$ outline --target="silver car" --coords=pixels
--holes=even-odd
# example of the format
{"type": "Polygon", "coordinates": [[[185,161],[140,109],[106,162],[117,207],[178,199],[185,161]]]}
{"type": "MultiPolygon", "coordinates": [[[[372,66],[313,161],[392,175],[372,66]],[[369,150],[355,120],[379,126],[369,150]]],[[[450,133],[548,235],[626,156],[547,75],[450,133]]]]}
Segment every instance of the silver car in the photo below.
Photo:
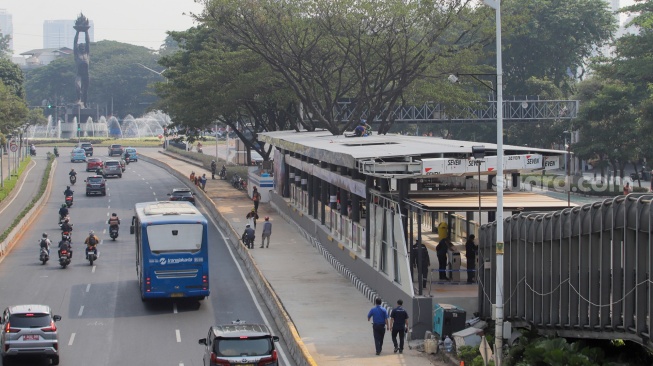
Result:
{"type": "Polygon", "coordinates": [[[107,160],[104,164],[103,171],[103,175],[105,178],[109,176],[118,176],[120,179],[122,176],[122,170],[121,166],[120,161],[116,160],[107,160]]]}
{"type": "Polygon", "coordinates": [[[57,327],[54,322],[61,320],[60,315],[53,315],[49,306],[43,305],[18,305],[16,306],[11,306],[5,309],[0,320],[0,326],[2,326],[2,334],[0,337],[0,352],[3,364],[7,364],[6,362],[8,357],[41,355],[50,358],[52,365],[59,365],[58,340],[57,327]]]}
{"type": "Polygon", "coordinates": [[[241,321],[237,321],[233,324],[225,325],[218,325],[210,327],[207,337],[199,340],[199,343],[205,345],[205,350],[203,360],[203,366],[232,365],[255,365],[278,366],[278,357],[274,342],[279,342],[279,337],[272,335],[270,330],[266,325],[260,324],[246,324],[241,321]]]}

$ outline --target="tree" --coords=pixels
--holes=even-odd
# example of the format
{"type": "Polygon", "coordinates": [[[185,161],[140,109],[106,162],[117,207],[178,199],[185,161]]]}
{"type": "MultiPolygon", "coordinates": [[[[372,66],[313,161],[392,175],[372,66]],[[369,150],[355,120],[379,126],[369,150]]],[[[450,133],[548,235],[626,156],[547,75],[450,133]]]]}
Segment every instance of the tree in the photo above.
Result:
{"type": "Polygon", "coordinates": [[[0,79],[8,90],[20,98],[25,98],[25,91],[23,85],[24,81],[24,77],[23,73],[19,67],[10,60],[6,58],[0,58],[0,79]]]}
{"type": "Polygon", "coordinates": [[[470,7],[471,1],[407,2],[400,0],[377,1],[373,0],[356,1],[306,0],[287,2],[264,0],[245,2],[237,0],[216,0],[208,4],[201,20],[209,26],[218,29],[232,40],[260,56],[272,70],[279,74],[294,92],[308,116],[305,122],[307,129],[325,128],[334,134],[340,134],[364,116],[369,120],[380,119],[379,133],[387,133],[392,123],[389,113],[400,100],[403,91],[424,74],[428,67],[461,51],[475,46],[484,18],[474,8],[470,7]],[[338,103],[344,100],[352,101],[350,110],[343,110],[338,103]],[[348,113],[348,119],[341,123],[348,113]]]}
{"type": "Polygon", "coordinates": [[[28,115],[28,109],[23,99],[18,96],[9,88],[5,86],[3,82],[0,82],[0,132],[4,134],[10,133],[15,129],[25,122],[28,115]]]}

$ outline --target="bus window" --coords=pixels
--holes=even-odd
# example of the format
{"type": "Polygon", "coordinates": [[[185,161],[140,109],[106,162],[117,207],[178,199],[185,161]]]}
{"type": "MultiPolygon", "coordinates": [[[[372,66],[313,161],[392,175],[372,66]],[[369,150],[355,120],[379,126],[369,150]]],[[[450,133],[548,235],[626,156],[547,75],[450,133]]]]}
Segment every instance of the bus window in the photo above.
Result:
{"type": "Polygon", "coordinates": [[[148,241],[151,252],[157,254],[167,252],[198,252],[201,248],[203,233],[203,225],[199,223],[195,224],[179,224],[151,225],[147,226],[148,241]]]}

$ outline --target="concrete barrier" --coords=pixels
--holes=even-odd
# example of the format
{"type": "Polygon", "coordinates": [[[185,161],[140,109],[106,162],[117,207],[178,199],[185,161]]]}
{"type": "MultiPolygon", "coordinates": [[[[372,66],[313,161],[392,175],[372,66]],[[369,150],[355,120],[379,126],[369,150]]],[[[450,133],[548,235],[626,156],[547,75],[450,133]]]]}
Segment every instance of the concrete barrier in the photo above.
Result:
{"type": "MultiPolygon", "coordinates": [[[[312,366],[317,365],[302,340],[295,326],[280,300],[263,274],[257,266],[249,251],[245,247],[240,238],[240,234],[224,217],[216,208],[215,203],[207,196],[203,190],[194,185],[189,185],[190,189],[205,202],[207,202],[206,208],[209,212],[216,220],[218,224],[227,237],[228,244],[238,253],[254,282],[257,289],[264,300],[267,307],[271,313],[276,324],[287,344],[292,358],[300,366],[312,366]]],[[[163,162],[141,155],[140,158],[145,161],[164,169],[182,181],[189,179],[186,175],[179,172],[163,162]]],[[[180,159],[190,163],[194,163],[186,159],[180,159]]]]}

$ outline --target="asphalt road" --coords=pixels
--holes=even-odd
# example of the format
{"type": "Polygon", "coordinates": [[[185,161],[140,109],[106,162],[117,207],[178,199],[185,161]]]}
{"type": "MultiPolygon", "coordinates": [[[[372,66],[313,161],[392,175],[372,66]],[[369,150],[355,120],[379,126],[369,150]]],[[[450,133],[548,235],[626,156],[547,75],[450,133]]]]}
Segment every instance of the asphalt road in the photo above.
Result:
{"type": "MultiPolygon", "coordinates": [[[[85,164],[69,162],[66,158],[70,152],[63,149],[55,175],[55,181],[50,201],[14,250],[0,265],[0,310],[9,305],[35,303],[48,305],[63,318],[58,324],[61,365],[129,365],[148,364],[184,366],[202,364],[203,347],[196,341],[206,336],[209,325],[230,322],[238,319],[253,323],[266,323],[274,329],[274,323],[266,309],[259,306],[258,296],[242,268],[215,225],[210,225],[209,232],[210,287],[212,296],[203,301],[142,303],[137,286],[134,237],[129,232],[134,203],[166,199],[171,189],[185,184],[158,168],[142,161],[128,165],[122,178],[109,178],[107,184],[107,196],[86,197],[83,179],[91,173],[84,173],[85,164]],[[61,269],[56,259],[56,249],[52,250],[51,260],[44,266],[38,260],[38,240],[44,231],[58,242],[60,231],[57,225],[57,211],[63,201],[63,192],[68,182],[67,175],[72,166],[78,171],[78,183],[74,186],[75,200],[70,212],[73,225],[73,261],[67,269],[61,269]],[[99,259],[92,266],[84,259],[83,241],[91,229],[101,238],[99,259]],[[120,235],[114,243],[108,236],[106,220],[113,211],[122,219],[120,235]]],[[[282,339],[280,343],[280,365],[293,365],[282,339]]],[[[28,359],[11,361],[13,365],[46,365],[46,361],[28,359]]]]}

